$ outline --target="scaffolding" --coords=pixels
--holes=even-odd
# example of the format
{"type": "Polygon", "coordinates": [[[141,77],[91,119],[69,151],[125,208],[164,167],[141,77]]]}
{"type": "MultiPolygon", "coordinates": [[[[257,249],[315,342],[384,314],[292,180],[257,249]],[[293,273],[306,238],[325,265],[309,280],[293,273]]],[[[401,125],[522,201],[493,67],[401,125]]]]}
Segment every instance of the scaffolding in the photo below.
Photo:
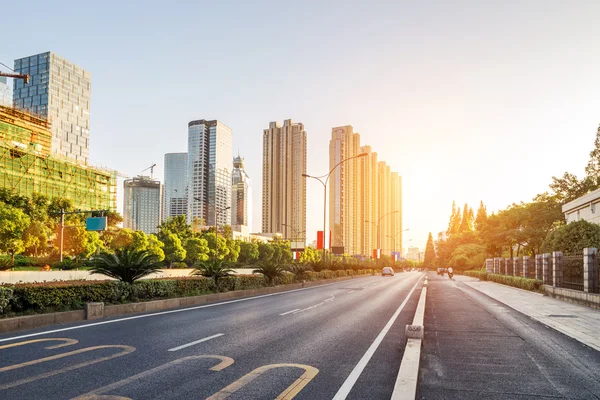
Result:
{"type": "Polygon", "coordinates": [[[71,200],[76,209],[105,209],[116,210],[116,189],[117,175],[116,171],[77,164],[51,155],[50,150],[52,136],[48,122],[44,119],[10,107],[0,106],[0,188],[8,189],[15,195],[30,196],[35,192],[51,198],[62,197],[71,200]]]}

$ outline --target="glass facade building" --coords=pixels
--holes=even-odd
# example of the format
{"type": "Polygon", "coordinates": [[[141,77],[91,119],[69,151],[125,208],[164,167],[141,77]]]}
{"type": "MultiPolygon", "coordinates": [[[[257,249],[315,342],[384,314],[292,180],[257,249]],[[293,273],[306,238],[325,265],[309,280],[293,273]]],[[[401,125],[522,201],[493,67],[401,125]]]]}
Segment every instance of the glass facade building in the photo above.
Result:
{"type": "Polygon", "coordinates": [[[230,128],[218,121],[196,120],[188,123],[188,208],[187,217],[188,223],[192,223],[195,219],[200,219],[209,225],[220,225],[229,224],[231,219],[231,209],[223,210],[231,205],[231,181],[232,165],[231,161],[232,149],[232,132],[230,128]]]}
{"type": "Polygon", "coordinates": [[[51,151],[55,155],[66,158],[80,164],[87,164],[89,157],[90,119],[90,102],[91,76],[89,72],[61,57],[51,52],[47,52],[15,60],[14,65],[14,70],[22,74],[30,74],[30,81],[26,85],[22,79],[13,79],[13,102],[15,107],[47,119],[51,125],[52,137],[51,151]]]}
{"type": "Polygon", "coordinates": [[[148,234],[159,232],[157,228],[160,223],[161,207],[161,183],[143,175],[124,181],[124,193],[123,224],[124,228],[135,230],[140,230],[148,234]]]}
{"type": "Polygon", "coordinates": [[[163,201],[163,212],[162,219],[165,220],[180,215],[187,215],[187,183],[188,153],[166,153],[164,159],[164,178],[163,201]]]}

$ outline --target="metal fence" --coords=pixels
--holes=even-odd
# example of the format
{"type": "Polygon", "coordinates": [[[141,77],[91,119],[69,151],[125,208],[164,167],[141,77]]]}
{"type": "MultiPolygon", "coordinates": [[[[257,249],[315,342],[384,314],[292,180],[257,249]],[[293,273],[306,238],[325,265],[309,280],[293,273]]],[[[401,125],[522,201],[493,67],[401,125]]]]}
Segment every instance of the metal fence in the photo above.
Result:
{"type": "Polygon", "coordinates": [[[563,263],[562,267],[563,275],[562,283],[562,287],[575,290],[584,290],[583,277],[583,271],[584,265],[583,254],[574,254],[572,255],[563,255],[562,259],[563,263]]]}

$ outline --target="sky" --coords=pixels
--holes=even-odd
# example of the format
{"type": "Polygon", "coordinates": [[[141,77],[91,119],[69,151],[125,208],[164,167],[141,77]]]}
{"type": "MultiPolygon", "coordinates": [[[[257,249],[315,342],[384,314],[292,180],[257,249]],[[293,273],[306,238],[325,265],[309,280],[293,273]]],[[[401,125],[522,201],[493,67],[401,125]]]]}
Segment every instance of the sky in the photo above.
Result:
{"type": "MultiPolygon", "coordinates": [[[[26,10],[18,1],[2,5],[0,61],[12,67],[14,59],[50,50],[91,72],[92,80],[90,159],[133,177],[156,162],[154,177],[162,180],[164,153],[187,151],[187,122],[197,119],[218,119],[233,129],[233,153],[245,156],[247,171],[253,181],[253,231],[260,231],[261,209],[262,132],[271,121],[293,120],[304,123],[308,138],[307,173],[320,176],[328,171],[328,144],[333,126],[352,125],[361,136],[361,144],[367,144],[403,178],[403,221],[405,245],[424,247],[428,234],[446,230],[452,201],[477,207],[481,199],[490,211],[502,209],[514,202],[527,201],[547,189],[552,177],[568,171],[582,176],[600,121],[600,23],[600,2],[592,0],[422,1],[175,1],[29,1],[26,10]]],[[[314,240],[322,222],[322,185],[309,179],[307,202],[308,242],[314,240]]]]}

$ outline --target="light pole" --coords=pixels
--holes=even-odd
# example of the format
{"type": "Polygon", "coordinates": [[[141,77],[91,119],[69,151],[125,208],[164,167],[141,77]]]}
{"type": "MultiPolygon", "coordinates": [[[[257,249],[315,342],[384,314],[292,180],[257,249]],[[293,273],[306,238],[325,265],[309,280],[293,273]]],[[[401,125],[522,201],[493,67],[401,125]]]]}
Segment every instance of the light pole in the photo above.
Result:
{"type": "MultiPolygon", "coordinates": [[[[386,235],[387,237],[392,239],[393,241],[393,251],[395,254],[396,239],[399,234],[403,232],[409,231],[410,229],[411,228],[406,228],[408,229],[398,231],[395,235],[386,235]]],[[[413,239],[408,239],[411,240],[413,239]]]]}
{"type": "Polygon", "coordinates": [[[383,219],[387,216],[398,213],[399,211],[396,210],[388,213],[384,215],[378,219],[377,223],[371,221],[365,220],[365,222],[374,224],[376,226],[377,230],[377,249],[380,249],[380,224],[383,219]]]}
{"type": "Polygon", "coordinates": [[[326,236],[326,214],[327,202],[326,204],[327,196],[327,186],[328,180],[330,176],[338,166],[347,161],[361,157],[367,156],[369,153],[362,153],[355,156],[347,158],[341,161],[337,164],[330,170],[328,174],[319,177],[313,176],[306,174],[302,174],[303,177],[316,179],[318,181],[323,185],[324,189],[324,204],[323,227],[323,251],[322,260],[325,261],[326,257],[325,234],[326,236]],[[323,182],[323,177],[325,179],[323,182]]]}

